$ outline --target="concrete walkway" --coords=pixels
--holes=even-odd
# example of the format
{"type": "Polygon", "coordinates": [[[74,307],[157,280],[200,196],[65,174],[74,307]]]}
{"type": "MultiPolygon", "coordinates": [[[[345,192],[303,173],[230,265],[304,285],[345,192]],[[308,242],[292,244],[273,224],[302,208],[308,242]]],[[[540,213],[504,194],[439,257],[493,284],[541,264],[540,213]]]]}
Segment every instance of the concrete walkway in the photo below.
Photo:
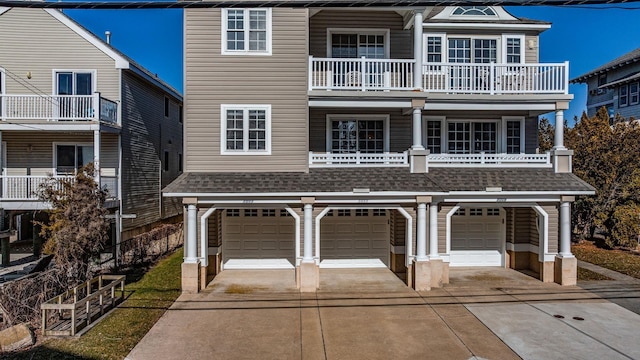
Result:
{"type": "Polygon", "coordinates": [[[387,269],[321,269],[321,288],[316,294],[300,294],[295,287],[293,270],[250,271],[228,270],[219,275],[204,292],[194,295],[182,295],[127,357],[131,360],[177,358],[236,359],[402,359],[410,358],[457,359],[483,358],[488,359],[589,358],[640,358],[636,338],[639,316],[580,288],[546,284],[514,271],[498,268],[484,270],[457,268],[451,270],[451,284],[442,289],[418,293],[410,289],[387,269]],[[585,320],[574,320],[572,316],[580,316],[585,320]],[[563,320],[553,315],[564,315],[563,320]]]}
{"type": "Polygon", "coordinates": [[[578,259],[578,266],[586,269],[600,274],[608,277],[614,280],[634,282],[640,284],[640,279],[635,278],[600,266],[587,262],[578,259]]]}

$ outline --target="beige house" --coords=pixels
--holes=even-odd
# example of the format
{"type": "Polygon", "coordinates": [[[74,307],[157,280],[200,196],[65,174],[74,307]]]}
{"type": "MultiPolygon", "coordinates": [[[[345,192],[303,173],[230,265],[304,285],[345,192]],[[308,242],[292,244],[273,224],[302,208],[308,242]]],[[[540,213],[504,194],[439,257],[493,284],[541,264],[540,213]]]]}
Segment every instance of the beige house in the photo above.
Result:
{"type": "Polygon", "coordinates": [[[35,211],[47,207],[37,198],[36,189],[50,174],[60,178],[71,176],[81,166],[92,163],[99,169],[95,179],[109,191],[109,208],[127,214],[135,214],[136,218],[122,221],[125,239],[159,221],[180,215],[182,208],[177,199],[161,197],[160,189],[176,178],[182,171],[182,97],[177,91],[58,10],[44,9],[0,8],[0,118],[1,158],[0,206],[19,237],[29,239],[33,234],[31,219],[35,211]]]}
{"type": "Polygon", "coordinates": [[[594,189],[571,173],[572,151],[564,148],[562,127],[558,128],[554,150],[547,154],[537,151],[537,116],[552,111],[560,121],[573,95],[568,94],[568,63],[539,64],[539,34],[550,28],[550,23],[516,18],[500,7],[462,6],[410,10],[403,8],[299,9],[283,8],[185,9],[185,173],[164,189],[164,196],[181,199],[185,205],[186,255],[183,266],[183,291],[197,292],[221,270],[294,268],[300,291],[316,291],[323,267],[386,267],[406,277],[408,285],[420,290],[447,284],[451,266],[495,266],[524,269],[537,274],[541,281],[575,285],[577,266],[570,249],[571,218],[570,207],[576,196],[594,194],[594,189]]]}

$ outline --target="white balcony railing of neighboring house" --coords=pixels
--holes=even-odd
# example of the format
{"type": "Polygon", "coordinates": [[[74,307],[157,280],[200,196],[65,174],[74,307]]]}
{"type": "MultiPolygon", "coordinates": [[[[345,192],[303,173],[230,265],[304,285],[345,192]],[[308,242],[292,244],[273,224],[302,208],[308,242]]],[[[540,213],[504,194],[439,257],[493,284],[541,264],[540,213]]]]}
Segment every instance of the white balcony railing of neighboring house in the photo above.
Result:
{"type": "Polygon", "coordinates": [[[30,120],[53,121],[99,121],[116,124],[117,122],[117,103],[108,99],[102,97],[97,93],[93,95],[36,95],[32,94],[26,95],[4,94],[0,94],[1,119],[5,121],[10,120],[30,120]]]}
{"type": "Polygon", "coordinates": [[[382,91],[398,90],[458,94],[568,94],[568,62],[556,64],[505,64],[489,63],[485,64],[463,63],[428,63],[422,65],[422,84],[416,85],[413,80],[415,61],[411,59],[377,59],[359,58],[355,59],[331,58],[315,58],[311,56],[309,60],[309,90],[327,90],[382,91]]]}
{"type": "MultiPolygon", "coordinates": [[[[508,154],[502,153],[498,154],[478,153],[476,154],[429,154],[427,157],[427,165],[430,167],[536,167],[540,168],[547,167],[551,167],[551,158],[549,153],[539,154],[508,154]]],[[[309,167],[314,168],[325,167],[400,167],[409,166],[409,159],[408,152],[396,153],[325,153],[309,152],[309,167]]]]}
{"type": "MultiPolygon", "coordinates": [[[[1,175],[0,187],[1,200],[19,200],[30,201],[39,200],[38,193],[40,186],[47,181],[50,177],[46,176],[18,175],[20,176],[6,175],[1,175]]],[[[118,180],[117,176],[100,176],[101,187],[109,192],[107,198],[111,199],[118,198],[118,180]]],[[[74,177],[70,175],[58,175],[52,177],[58,180],[71,179],[74,177]]]]}
{"type": "Polygon", "coordinates": [[[404,166],[409,165],[407,152],[399,153],[364,153],[360,152],[350,153],[325,153],[309,152],[309,167],[355,167],[360,166],[369,167],[404,166]]]}

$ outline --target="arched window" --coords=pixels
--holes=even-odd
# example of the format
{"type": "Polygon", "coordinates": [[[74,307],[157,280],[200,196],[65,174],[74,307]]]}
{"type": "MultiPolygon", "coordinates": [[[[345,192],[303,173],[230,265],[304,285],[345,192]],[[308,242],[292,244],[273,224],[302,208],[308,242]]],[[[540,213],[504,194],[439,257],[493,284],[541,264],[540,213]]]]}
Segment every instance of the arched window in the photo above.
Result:
{"type": "Polygon", "coordinates": [[[469,16],[496,16],[495,11],[491,7],[487,6],[460,6],[453,10],[452,15],[469,16]]]}

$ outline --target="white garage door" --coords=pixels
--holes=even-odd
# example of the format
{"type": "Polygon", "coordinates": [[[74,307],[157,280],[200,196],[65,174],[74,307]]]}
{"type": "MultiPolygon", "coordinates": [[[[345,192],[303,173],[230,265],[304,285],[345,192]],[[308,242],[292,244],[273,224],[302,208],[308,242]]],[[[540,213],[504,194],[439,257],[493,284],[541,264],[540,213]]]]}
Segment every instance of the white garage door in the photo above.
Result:
{"type": "Polygon", "coordinates": [[[354,267],[389,266],[389,256],[390,236],[388,220],[388,211],[379,209],[341,209],[329,211],[321,221],[320,254],[321,266],[329,266],[336,263],[340,267],[354,267]]]}
{"type": "Polygon", "coordinates": [[[505,241],[503,232],[504,224],[504,220],[503,211],[497,208],[461,208],[452,216],[451,227],[451,243],[450,266],[503,266],[503,245],[505,241]]]}
{"type": "Polygon", "coordinates": [[[227,209],[222,220],[223,258],[226,269],[233,268],[262,268],[267,267],[276,268],[278,263],[290,266],[295,265],[295,221],[285,210],[275,209],[227,209]],[[250,259],[270,259],[267,261],[246,261],[250,259]]]}

